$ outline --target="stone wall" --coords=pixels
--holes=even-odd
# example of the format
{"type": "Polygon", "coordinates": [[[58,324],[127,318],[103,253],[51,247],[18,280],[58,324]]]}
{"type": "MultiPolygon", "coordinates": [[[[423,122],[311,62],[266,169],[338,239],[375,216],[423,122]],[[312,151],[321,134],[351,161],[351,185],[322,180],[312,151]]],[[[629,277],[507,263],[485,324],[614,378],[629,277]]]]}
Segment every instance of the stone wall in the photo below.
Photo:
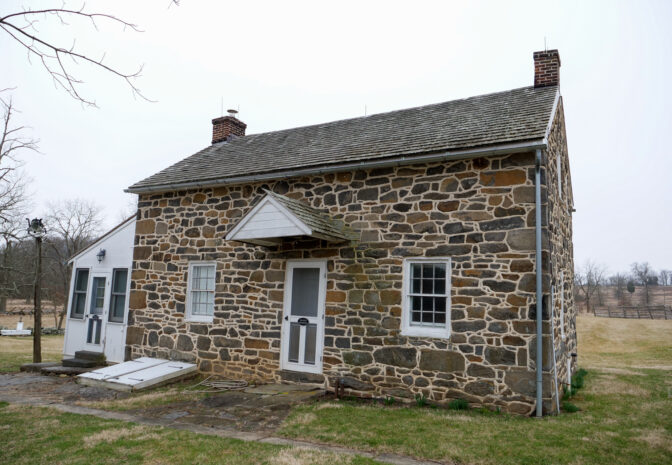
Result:
{"type": "MultiPolygon", "coordinates": [[[[277,182],[140,195],[131,289],[127,348],[129,357],[157,356],[198,362],[201,372],[265,381],[314,382],[332,389],[336,378],[342,378],[352,393],[364,396],[389,396],[410,398],[418,392],[437,402],[460,397],[472,403],[527,415],[534,409],[535,373],[534,153],[521,153],[504,156],[296,178],[277,182]],[[281,325],[286,259],[321,258],[328,260],[323,376],[279,371],[281,325]],[[336,245],[316,240],[287,241],[277,248],[258,247],[224,240],[226,234],[263,194],[263,187],[299,200],[342,219],[360,234],[360,241],[336,245]],[[403,260],[408,257],[452,257],[451,339],[405,337],[400,334],[403,260]],[[215,315],[212,324],[185,322],[185,309],[188,262],[199,260],[217,260],[215,315]]],[[[550,287],[549,236],[544,234],[544,288],[547,293],[550,287]]],[[[544,405],[551,409],[551,372],[544,368],[544,405]]],[[[544,333],[550,334],[549,320],[545,314],[544,333]]]]}
{"type": "Polygon", "coordinates": [[[572,359],[571,353],[577,353],[576,310],[574,303],[574,274],[572,228],[572,211],[574,206],[562,101],[560,100],[549,138],[549,148],[546,161],[551,188],[547,194],[551,258],[549,272],[554,285],[553,302],[553,335],[556,363],[551,369],[557,369],[558,387],[560,397],[568,385],[569,377],[567,370],[567,361],[570,360],[572,373],[576,368],[576,360],[572,359]],[[561,307],[564,302],[564,320],[561,316],[561,307]],[[558,172],[558,158],[560,162],[560,169],[558,172]]]}

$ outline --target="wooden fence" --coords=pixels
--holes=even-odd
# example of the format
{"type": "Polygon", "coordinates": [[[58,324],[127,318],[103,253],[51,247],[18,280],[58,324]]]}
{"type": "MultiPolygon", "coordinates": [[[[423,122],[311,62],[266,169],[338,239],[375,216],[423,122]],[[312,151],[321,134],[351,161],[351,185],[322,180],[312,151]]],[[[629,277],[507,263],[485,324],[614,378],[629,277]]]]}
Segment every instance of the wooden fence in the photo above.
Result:
{"type": "Polygon", "coordinates": [[[672,307],[670,306],[656,305],[658,306],[630,306],[608,307],[594,308],[593,312],[595,317],[627,318],[632,319],[659,319],[672,320],[672,307]]]}

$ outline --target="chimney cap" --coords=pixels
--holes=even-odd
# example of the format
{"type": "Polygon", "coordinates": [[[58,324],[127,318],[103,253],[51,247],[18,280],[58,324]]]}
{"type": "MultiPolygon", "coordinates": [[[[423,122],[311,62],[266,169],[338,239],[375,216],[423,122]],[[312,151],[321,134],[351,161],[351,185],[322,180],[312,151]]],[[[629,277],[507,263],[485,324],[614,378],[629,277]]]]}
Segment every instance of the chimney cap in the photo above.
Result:
{"type": "Polygon", "coordinates": [[[236,115],[238,114],[238,110],[233,109],[229,109],[227,110],[228,116],[233,117],[237,117],[236,115]]]}

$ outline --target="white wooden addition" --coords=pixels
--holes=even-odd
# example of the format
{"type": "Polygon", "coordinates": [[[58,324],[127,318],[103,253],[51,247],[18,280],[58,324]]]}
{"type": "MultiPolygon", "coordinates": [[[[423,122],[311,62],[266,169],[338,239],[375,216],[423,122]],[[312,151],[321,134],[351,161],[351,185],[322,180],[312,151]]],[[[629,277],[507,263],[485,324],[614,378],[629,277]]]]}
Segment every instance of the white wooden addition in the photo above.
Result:
{"type": "Polygon", "coordinates": [[[124,362],[128,310],[128,304],[135,230],[135,217],[132,217],[111,230],[90,246],[69,260],[72,271],[66,321],[64,347],[63,352],[65,357],[73,357],[76,351],[87,350],[104,354],[108,362],[124,362]],[[101,250],[105,251],[104,257],[100,261],[98,255],[101,250]]]}
{"type": "Polygon", "coordinates": [[[320,260],[298,260],[287,262],[281,348],[281,368],[286,370],[315,373],[322,373],[322,358],[324,338],[324,326],[326,291],[326,276],[327,262],[320,260]]]}

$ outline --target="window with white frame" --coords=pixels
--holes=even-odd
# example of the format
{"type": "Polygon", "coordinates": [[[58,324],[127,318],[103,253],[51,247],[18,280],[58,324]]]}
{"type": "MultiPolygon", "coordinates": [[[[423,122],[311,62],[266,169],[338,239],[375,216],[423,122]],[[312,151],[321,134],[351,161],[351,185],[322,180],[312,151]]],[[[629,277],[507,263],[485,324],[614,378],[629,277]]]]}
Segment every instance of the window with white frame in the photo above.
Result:
{"type": "Polygon", "coordinates": [[[187,313],[187,318],[191,320],[200,321],[212,321],[214,310],[214,303],[215,283],[216,267],[215,263],[207,262],[195,262],[189,264],[188,277],[188,290],[187,313]]]}
{"type": "Polygon", "coordinates": [[[128,269],[124,268],[113,269],[112,285],[110,301],[109,320],[110,322],[123,323],[125,315],[126,294],[128,273],[128,269]]]}
{"type": "Polygon", "coordinates": [[[76,269],[75,282],[73,288],[73,294],[70,317],[73,318],[83,319],[85,311],[85,304],[87,293],[89,270],[87,269],[76,269]]]}
{"type": "Polygon", "coordinates": [[[412,259],[405,262],[404,272],[403,311],[402,334],[412,336],[449,337],[450,333],[450,276],[451,264],[449,258],[427,260],[423,259],[412,259]]]}

